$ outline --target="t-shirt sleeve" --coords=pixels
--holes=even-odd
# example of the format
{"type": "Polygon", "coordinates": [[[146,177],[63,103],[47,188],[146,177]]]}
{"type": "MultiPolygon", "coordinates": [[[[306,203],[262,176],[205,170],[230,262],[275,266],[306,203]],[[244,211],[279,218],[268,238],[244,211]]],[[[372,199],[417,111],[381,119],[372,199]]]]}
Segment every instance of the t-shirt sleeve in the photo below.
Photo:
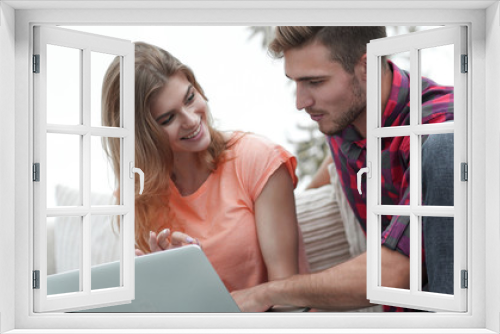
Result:
{"type": "Polygon", "coordinates": [[[294,187],[297,185],[298,179],[295,173],[297,162],[295,157],[289,152],[281,146],[272,142],[266,138],[252,134],[246,134],[241,139],[237,146],[236,156],[239,176],[243,185],[248,192],[252,200],[255,201],[261,193],[269,179],[281,165],[285,165],[291,177],[294,187]]]}

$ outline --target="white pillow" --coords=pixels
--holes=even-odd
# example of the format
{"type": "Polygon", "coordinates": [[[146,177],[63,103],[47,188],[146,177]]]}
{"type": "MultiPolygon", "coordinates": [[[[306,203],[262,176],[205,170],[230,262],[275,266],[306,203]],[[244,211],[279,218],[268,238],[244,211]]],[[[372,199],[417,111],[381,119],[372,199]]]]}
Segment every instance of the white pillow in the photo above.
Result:
{"type": "MultiPolygon", "coordinates": [[[[314,189],[308,189],[296,195],[296,206],[298,223],[303,236],[305,252],[312,272],[315,272],[332,267],[366,251],[366,238],[354,214],[345,197],[334,165],[330,164],[328,168],[330,175],[330,184],[314,189]]],[[[381,304],[371,307],[355,310],[351,312],[383,312],[381,304]]]]}
{"type": "Polygon", "coordinates": [[[314,189],[308,189],[296,195],[296,202],[297,218],[303,235],[304,245],[309,264],[312,272],[319,271],[336,265],[362,253],[366,250],[366,239],[343,193],[335,167],[331,163],[328,167],[330,175],[330,184],[314,189]]]}
{"type": "MultiPolygon", "coordinates": [[[[53,223],[53,242],[54,262],[53,267],[54,273],[59,273],[74,269],[78,269],[80,265],[81,239],[81,221],[79,217],[57,217],[53,223]]],[[[120,241],[116,224],[112,223],[112,216],[92,216],[91,221],[91,265],[116,261],[120,259],[120,241]]],[[[78,194],[77,190],[65,186],[57,185],[55,193],[57,206],[73,206],[77,204],[78,198],[78,194]]],[[[91,196],[91,205],[107,205],[112,203],[113,199],[112,195],[93,193],[91,196]]]]}
{"type": "Polygon", "coordinates": [[[308,189],[300,193],[296,197],[296,206],[298,222],[302,233],[306,255],[308,260],[311,272],[316,272],[328,268],[345,261],[351,258],[350,247],[349,242],[346,235],[339,205],[335,198],[334,187],[330,184],[319,188],[313,189],[308,189]]]}

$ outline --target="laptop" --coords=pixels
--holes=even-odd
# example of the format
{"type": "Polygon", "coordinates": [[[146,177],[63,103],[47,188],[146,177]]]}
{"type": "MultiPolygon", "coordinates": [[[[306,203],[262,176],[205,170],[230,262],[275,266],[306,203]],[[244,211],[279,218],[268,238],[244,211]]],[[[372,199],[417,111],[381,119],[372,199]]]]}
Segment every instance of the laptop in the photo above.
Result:
{"type": "MultiPolygon", "coordinates": [[[[200,247],[196,245],[189,245],[183,247],[141,256],[135,258],[135,298],[132,303],[84,310],[79,312],[91,313],[102,312],[110,313],[121,312],[131,313],[180,312],[240,312],[238,307],[200,247]]],[[[119,286],[119,262],[113,262],[92,267],[91,284],[92,290],[119,286]]],[[[48,295],[77,291],[79,284],[79,270],[47,276],[48,295]]]]}

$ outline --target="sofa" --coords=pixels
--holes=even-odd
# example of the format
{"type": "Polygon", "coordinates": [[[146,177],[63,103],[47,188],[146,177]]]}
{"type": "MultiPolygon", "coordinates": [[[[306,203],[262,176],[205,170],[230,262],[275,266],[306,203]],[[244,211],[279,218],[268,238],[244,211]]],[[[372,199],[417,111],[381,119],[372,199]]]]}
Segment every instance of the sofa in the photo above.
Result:
{"type": "MultiPolygon", "coordinates": [[[[306,254],[311,272],[315,272],[323,270],[345,261],[362,253],[366,250],[366,239],[349,206],[342,191],[336,171],[332,163],[329,167],[331,183],[320,188],[306,190],[296,193],[296,208],[298,221],[302,234],[306,254]]],[[[48,274],[64,272],[69,270],[78,269],[80,258],[79,250],[80,234],[80,224],[71,222],[80,222],[74,217],[58,217],[48,222],[48,274]]],[[[119,239],[113,224],[113,217],[105,216],[94,217],[91,223],[91,264],[94,265],[117,261],[120,255],[119,249],[120,245],[119,239]]],[[[58,186],[55,193],[57,205],[74,205],[78,199],[76,190],[62,186],[58,186]]],[[[113,199],[110,195],[100,194],[92,194],[92,205],[102,205],[111,204],[113,199]]],[[[381,311],[380,307],[376,306],[359,311],[381,311]]]]}

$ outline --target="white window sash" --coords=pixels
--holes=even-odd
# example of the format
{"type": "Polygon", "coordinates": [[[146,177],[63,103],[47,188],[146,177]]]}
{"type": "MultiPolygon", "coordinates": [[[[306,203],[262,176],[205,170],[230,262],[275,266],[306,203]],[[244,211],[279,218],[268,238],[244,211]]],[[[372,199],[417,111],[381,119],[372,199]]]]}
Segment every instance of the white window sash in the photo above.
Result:
{"type": "Polygon", "coordinates": [[[460,69],[461,54],[466,54],[466,27],[453,26],[371,41],[367,49],[368,74],[367,111],[367,165],[371,163],[371,177],[367,181],[367,297],[374,303],[434,311],[454,311],[465,312],[467,308],[467,290],[461,288],[461,270],[467,270],[467,204],[467,182],[460,181],[460,163],[467,163],[466,90],[467,77],[460,69]],[[454,121],[450,123],[419,125],[421,102],[421,88],[419,63],[419,49],[454,44],[454,121]],[[454,295],[448,295],[421,291],[421,269],[422,264],[421,253],[421,225],[419,221],[421,216],[433,216],[454,217],[454,295]],[[419,134],[454,133],[454,207],[422,206],[415,202],[421,195],[421,146],[419,134]],[[380,215],[393,215],[396,214],[410,216],[410,254],[416,254],[410,257],[410,290],[405,290],[380,286],[381,278],[380,258],[381,226],[380,215]],[[381,67],[380,60],[382,56],[388,55],[410,51],[410,108],[410,125],[390,128],[381,127],[381,106],[380,97],[381,67]],[[410,206],[394,206],[380,205],[381,177],[380,163],[381,159],[380,147],[381,137],[410,136],[410,157],[412,164],[410,175],[410,188],[410,206]]]}
{"type": "Polygon", "coordinates": [[[34,303],[34,312],[59,311],[63,312],[130,302],[134,297],[135,290],[134,253],[135,238],[134,227],[134,179],[129,176],[129,167],[133,167],[134,151],[134,45],[128,41],[58,28],[45,26],[34,27],[34,54],[40,55],[40,73],[33,73],[34,91],[34,161],[40,163],[40,182],[34,182],[34,270],[38,270],[40,274],[39,289],[33,289],[34,303]],[[46,54],[48,44],[67,47],[81,50],[81,125],[74,126],[47,124],[47,93],[46,54]],[[81,218],[82,251],[80,265],[80,292],[52,295],[47,295],[47,217],[74,216],[81,218]],[[46,190],[46,137],[47,133],[74,134],[82,136],[80,158],[82,162],[80,178],[83,204],[75,207],[55,208],[47,209],[46,190]],[[97,127],[90,126],[90,51],[121,56],[121,126],[117,128],[97,127]],[[121,259],[120,286],[115,288],[91,290],[90,233],[90,218],[91,214],[107,214],[121,216],[121,259]],[[90,202],[90,142],[92,135],[120,138],[122,142],[120,187],[122,204],[102,207],[91,207],[90,202]]]}

